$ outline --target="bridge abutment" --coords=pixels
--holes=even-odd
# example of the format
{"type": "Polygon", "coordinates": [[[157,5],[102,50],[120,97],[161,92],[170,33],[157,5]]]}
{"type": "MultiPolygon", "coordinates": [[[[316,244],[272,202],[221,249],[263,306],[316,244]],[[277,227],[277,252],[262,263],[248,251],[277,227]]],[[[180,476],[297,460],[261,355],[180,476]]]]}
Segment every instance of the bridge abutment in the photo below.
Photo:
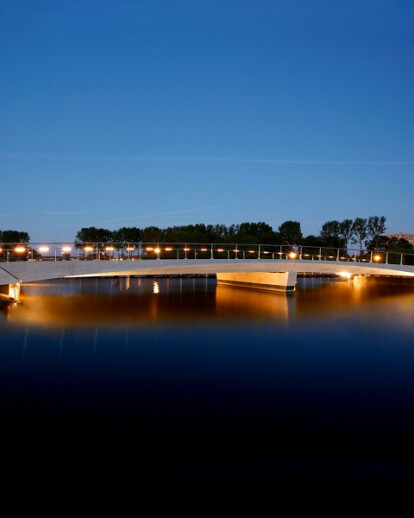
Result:
{"type": "Polygon", "coordinates": [[[20,293],[20,286],[21,284],[20,280],[3,268],[0,268],[0,293],[2,302],[15,302],[19,301],[20,293]]]}

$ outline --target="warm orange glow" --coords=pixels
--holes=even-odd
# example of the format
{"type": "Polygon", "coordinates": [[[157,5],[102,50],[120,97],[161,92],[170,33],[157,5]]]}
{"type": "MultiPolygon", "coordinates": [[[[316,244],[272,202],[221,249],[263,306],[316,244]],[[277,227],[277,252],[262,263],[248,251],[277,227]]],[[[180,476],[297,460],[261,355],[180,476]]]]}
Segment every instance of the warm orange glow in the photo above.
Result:
{"type": "Polygon", "coordinates": [[[128,246],[126,247],[126,251],[130,252],[133,251],[134,251],[134,247],[128,246]]]}
{"type": "Polygon", "coordinates": [[[297,257],[297,253],[292,251],[292,252],[289,253],[289,258],[291,259],[295,259],[297,257]]]}
{"type": "Polygon", "coordinates": [[[0,253],[4,251],[3,250],[0,246],[0,253]]]}
{"type": "Polygon", "coordinates": [[[166,246],[165,251],[169,252],[173,250],[173,248],[171,247],[167,247],[166,246]]]}
{"type": "Polygon", "coordinates": [[[249,250],[249,253],[256,253],[256,251],[254,250],[249,250]]]}
{"type": "Polygon", "coordinates": [[[161,253],[161,249],[158,247],[157,246],[154,250],[154,251],[156,254],[160,254],[161,253]]]}
{"type": "Polygon", "coordinates": [[[344,278],[350,279],[351,278],[351,274],[348,272],[339,272],[338,275],[344,278]]]}
{"type": "Polygon", "coordinates": [[[22,253],[26,252],[26,248],[23,246],[18,246],[13,250],[17,253],[22,253]]]}
{"type": "Polygon", "coordinates": [[[190,251],[190,248],[184,248],[183,250],[187,252],[188,251],[190,251]]]}
{"type": "Polygon", "coordinates": [[[112,246],[106,246],[105,249],[107,252],[111,252],[114,251],[115,248],[112,246]]]}
{"type": "Polygon", "coordinates": [[[375,255],[374,255],[373,259],[375,259],[373,260],[377,262],[381,261],[382,258],[381,255],[377,254],[375,255]]]}
{"type": "Polygon", "coordinates": [[[224,249],[220,249],[222,248],[218,249],[217,248],[217,252],[224,252],[224,249]]]}
{"type": "Polygon", "coordinates": [[[234,252],[237,253],[240,251],[237,249],[235,249],[234,252]]]}
{"type": "Polygon", "coordinates": [[[40,248],[39,246],[39,251],[40,253],[44,253],[49,252],[49,247],[45,246],[41,246],[40,248]]]}
{"type": "Polygon", "coordinates": [[[91,252],[95,249],[91,246],[85,246],[84,249],[85,252],[91,252]]]}
{"type": "Polygon", "coordinates": [[[207,252],[209,250],[206,248],[201,248],[202,253],[203,252],[207,252]]]}
{"type": "Polygon", "coordinates": [[[155,249],[152,247],[147,247],[146,250],[148,251],[152,251],[155,249]]]}
{"type": "Polygon", "coordinates": [[[69,246],[63,246],[62,248],[62,252],[64,253],[68,253],[71,252],[72,248],[69,246]]]}
{"type": "Polygon", "coordinates": [[[262,252],[265,254],[269,254],[271,252],[267,251],[262,252]]]}

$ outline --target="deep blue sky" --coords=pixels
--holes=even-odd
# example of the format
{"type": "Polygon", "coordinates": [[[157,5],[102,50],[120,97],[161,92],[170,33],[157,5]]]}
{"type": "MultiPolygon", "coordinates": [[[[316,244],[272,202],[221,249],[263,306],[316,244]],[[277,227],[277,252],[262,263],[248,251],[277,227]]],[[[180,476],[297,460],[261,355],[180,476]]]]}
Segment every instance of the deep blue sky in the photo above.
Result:
{"type": "Polygon", "coordinates": [[[94,225],[112,229],[124,226],[164,226],[192,223],[239,223],[243,221],[265,221],[275,227],[287,219],[300,220],[304,234],[318,233],[323,221],[385,214],[390,232],[414,232],[413,204],[414,184],[414,1],[408,0],[121,0],[0,0],[0,174],[1,186],[0,229],[28,230],[33,240],[72,240],[80,227],[94,225]]]}

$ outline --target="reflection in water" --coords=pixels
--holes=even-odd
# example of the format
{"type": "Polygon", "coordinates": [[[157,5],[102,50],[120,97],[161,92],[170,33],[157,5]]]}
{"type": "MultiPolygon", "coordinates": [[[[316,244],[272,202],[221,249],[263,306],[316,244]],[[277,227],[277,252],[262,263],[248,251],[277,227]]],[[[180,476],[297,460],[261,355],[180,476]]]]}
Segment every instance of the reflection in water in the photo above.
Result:
{"type": "Polygon", "coordinates": [[[369,319],[373,313],[390,315],[390,304],[392,305],[391,314],[399,313],[401,320],[407,319],[410,323],[412,318],[411,309],[414,303],[413,289],[390,286],[366,285],[355,285],[351,282],[338,282],[321,279],[304,279],[299,282],[298,290],[294,296],[220,285],[211,279],[131,279],[86,279],[59,281],[43,284],[26,285],[22,295],[23,304],[4,309],[8,322],[15,325],[38,325],[46,327],[103,326],[108,327],[141,325],[168,322],[181,322],[214,319],[258,320],[263,319],[286,324],[305,319],[324,320],[352,314],[360,319],[364,314],[369,319]]]}
{"type": "Polygon", "coordinates": [[[222,285],[217,285],[216,292],[216,312],[218,315],[244,319],[248,318],[253,319],[268,319],[277,322],[287,322],[289,318],[293,318],[295,313],[295,300],[293,296],[275,292],[275,293],[265,291],[246,289],[222,285]]]}
{"type": "Polygon", "coordinates": [[[193,321],[197,319],[247,319],[270,319],[275,321],[286,322],[295,313],[295,299],[286,295],[216,285],[215,280],[175,279],[159,279],[155,281],[144,279],[134,279],[125,284],[121,281],[117,285],[112,280],[100,279],[98,283],[94,280],[87,284],[83,278],[83,284],[76,281],[65,281],[69,289],[64,296],[55,283],[29,286],[22,296],[23,304],[11,308],[8,314],[8,322],[17,325],[39,325],[48,327],[77,326],[93,326],[98,325],[112,327],[126,325],[184,321],[193,321]]]}
{"type": "Polygon", "coordinates": [[[412,321],[412,309],[414,305],[414,290],[410,287],[390,285],[377,285],[373,284],[359,285],[352,282],[345,282],[320,279],[303,279],[298,288],[295,307],[297,319],[326,320],[330,318],[342,318],[352,316],[359,319],[365,319],[367,323],[374,323],[382,317],[395,319],[395,325],[412,321]]]}
{"type": "MultiPolygon", "coordinates": [[[[371,285],[355,286],[351,282],[302,278],[293,296],[216,285],[213,279],[96,279],[88,278],[26,285],[22,291],[23,303],[0,311],[0,419],[8,425],[1,429],[11,463],[22,460],[15,471],[50,460],[58,470],[63,459],[145,462],[140,469],[146,477],[148,465],[158,480],[158,462],[167,462],[168,483],[175,474],[169,463],[173,459],[192,461],[189,480],[199,459],[225,461],[231,477],[248,474],[247,462],[323,459],[402,459],[413,457],[414,409],[414,294],[411,289],[371,285]]],[[[70,483],[82,473],[82,468],[68,476],[64,464],[59,473],[70,483]]],[[[350,471],[349,481],[364,485],[357,469],[350,471]]],[[[309,477],[302,471],[304,486],[315,480],[315,469],[309,477]]],[[[378,473],[375,465],[365,477],[372,481],[378,473]]],[[[335,478],[329,470],[322,487],[335,478]]],[[[391,480],[406,481],[394,470],[391,480]]],[[[111,480],[111,469],[100,478],[111,480]]],[[[93,476],[100,477],[100,463],[93,476]]],[[[211,468],[214,479],[219,474],[211,468]]]]}

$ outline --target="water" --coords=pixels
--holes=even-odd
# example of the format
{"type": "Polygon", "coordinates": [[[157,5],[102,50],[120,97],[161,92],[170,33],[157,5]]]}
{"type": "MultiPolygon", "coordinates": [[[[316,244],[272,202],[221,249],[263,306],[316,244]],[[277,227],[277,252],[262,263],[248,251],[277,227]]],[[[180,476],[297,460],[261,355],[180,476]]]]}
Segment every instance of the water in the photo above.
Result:
{"type": "Polygon", "coordinates": [[[57,479],[99,480],[130,484],[144,476],[150,486],[173,480],[260,480],[289,489],[306,487],[410,487],[413,481],[412,472],[414,421],[414,290],[392,286],[355,286],[347,281],[328,279],[302,279],[294,296],[216,286],[214,279],[74,279],[24,285],[21,304],[1,310],[0,382],[3,459],[12,483],[32,485],[42,469],[49,473],[45,479],[48,485],[57,479]]]}

